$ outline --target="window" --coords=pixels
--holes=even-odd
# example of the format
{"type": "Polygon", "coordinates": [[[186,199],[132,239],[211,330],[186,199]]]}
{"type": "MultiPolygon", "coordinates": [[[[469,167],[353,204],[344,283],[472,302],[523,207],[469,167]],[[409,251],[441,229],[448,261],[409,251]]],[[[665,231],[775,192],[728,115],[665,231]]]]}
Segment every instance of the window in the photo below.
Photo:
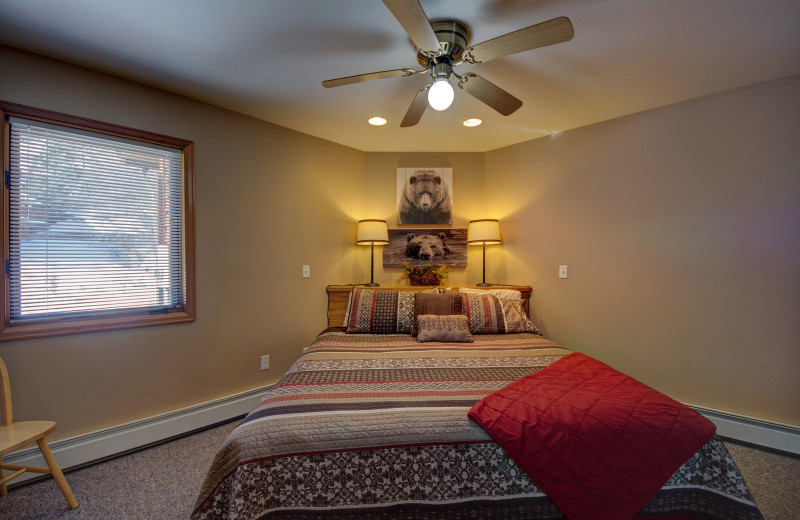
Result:
{"type": "Polygon", "coordinates": [[[18,105],[0,102],[3,118],[3,165],[6,179],[3,186],[4,292],[4,315],[0,340],[12,339],[181,322],[194,321],[194,239],[192,142],[18,105]]]}

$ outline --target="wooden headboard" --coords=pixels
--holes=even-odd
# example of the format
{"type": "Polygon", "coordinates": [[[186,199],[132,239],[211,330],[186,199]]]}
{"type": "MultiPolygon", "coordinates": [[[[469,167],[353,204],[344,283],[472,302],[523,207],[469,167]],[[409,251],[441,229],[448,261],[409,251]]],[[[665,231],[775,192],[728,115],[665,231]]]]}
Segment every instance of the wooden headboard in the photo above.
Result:
{"type": "MultiPolygon", "coordinates": [[[[365,288],[364,286],[340,285],[327,286],[328,300],[328,327],[338,327],[342,326],[347,309],[350,294],[356,287],[365,288]]],[[[447,289],[456,290],[461,287],[479,289],[506,289],[520,291],[522,298],[525,312],[530,316],[529,306],[529,302],[532,289],[530,286],[515,286],[507,285],[488,287],[480,287],[473,285],[446,285],[438,287],[447,289]]],[[[398,285],[389,286],[370,287],[369,289],[382,290],[418,291],[430,289],[432,287],[420,286],[398,285]]]]}

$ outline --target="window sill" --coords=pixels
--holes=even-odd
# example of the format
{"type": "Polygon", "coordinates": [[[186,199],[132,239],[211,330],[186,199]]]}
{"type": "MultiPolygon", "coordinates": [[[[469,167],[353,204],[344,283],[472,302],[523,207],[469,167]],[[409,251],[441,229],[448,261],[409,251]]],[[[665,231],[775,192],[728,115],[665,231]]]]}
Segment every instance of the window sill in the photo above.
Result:
{"type": "Polygon", "coordinates": [[[88,319],[68,319],[38,323],[33,323],[13,325],[5,324],[0,333],[0,341],[8,341],[31,338],[55,336],[140,327],[190,322],[196,321],[194,312],[179,311],[162,314],[144,314],[125,316],[116,316],[88,319]]]}

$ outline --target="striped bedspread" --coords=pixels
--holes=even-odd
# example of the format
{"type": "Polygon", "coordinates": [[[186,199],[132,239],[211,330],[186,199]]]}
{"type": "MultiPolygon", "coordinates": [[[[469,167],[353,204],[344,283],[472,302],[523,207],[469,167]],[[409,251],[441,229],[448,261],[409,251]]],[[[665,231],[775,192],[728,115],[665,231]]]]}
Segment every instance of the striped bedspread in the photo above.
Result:
{"type": "MultiPolygon", "coordinates": [[[[481,428],[467,418],[468,409],[484,396],[571,353],[541,336],[530,334],[476,335],[474,344],[419,343],[408,335],[373,335],[324,332],[229,436],[213,461],[199,495],[192,519],[468,519],[561,519],[566,517],[481,428]]],[[[713,439],[683,466],[641,512],[651,515],[693,515],[722,520],[761,518],[739,472],[721,442],[713,439]]]]}

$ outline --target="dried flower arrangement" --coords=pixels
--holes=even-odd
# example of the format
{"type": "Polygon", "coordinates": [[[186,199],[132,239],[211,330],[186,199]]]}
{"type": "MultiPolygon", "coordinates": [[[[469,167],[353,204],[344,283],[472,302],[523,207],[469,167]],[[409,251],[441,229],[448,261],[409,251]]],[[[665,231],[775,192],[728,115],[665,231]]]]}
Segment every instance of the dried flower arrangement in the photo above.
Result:
{"type": "Polygon", "coordinates": [[[399,260],[403,265],[403,272],[399,280],[408,279],[411,286],[433,286],[442,285],[444,281],[448,279],[450,268],[447,264],[441,265],[433,265],[429,263],[415,266],[403,260],[399,260]]]}

